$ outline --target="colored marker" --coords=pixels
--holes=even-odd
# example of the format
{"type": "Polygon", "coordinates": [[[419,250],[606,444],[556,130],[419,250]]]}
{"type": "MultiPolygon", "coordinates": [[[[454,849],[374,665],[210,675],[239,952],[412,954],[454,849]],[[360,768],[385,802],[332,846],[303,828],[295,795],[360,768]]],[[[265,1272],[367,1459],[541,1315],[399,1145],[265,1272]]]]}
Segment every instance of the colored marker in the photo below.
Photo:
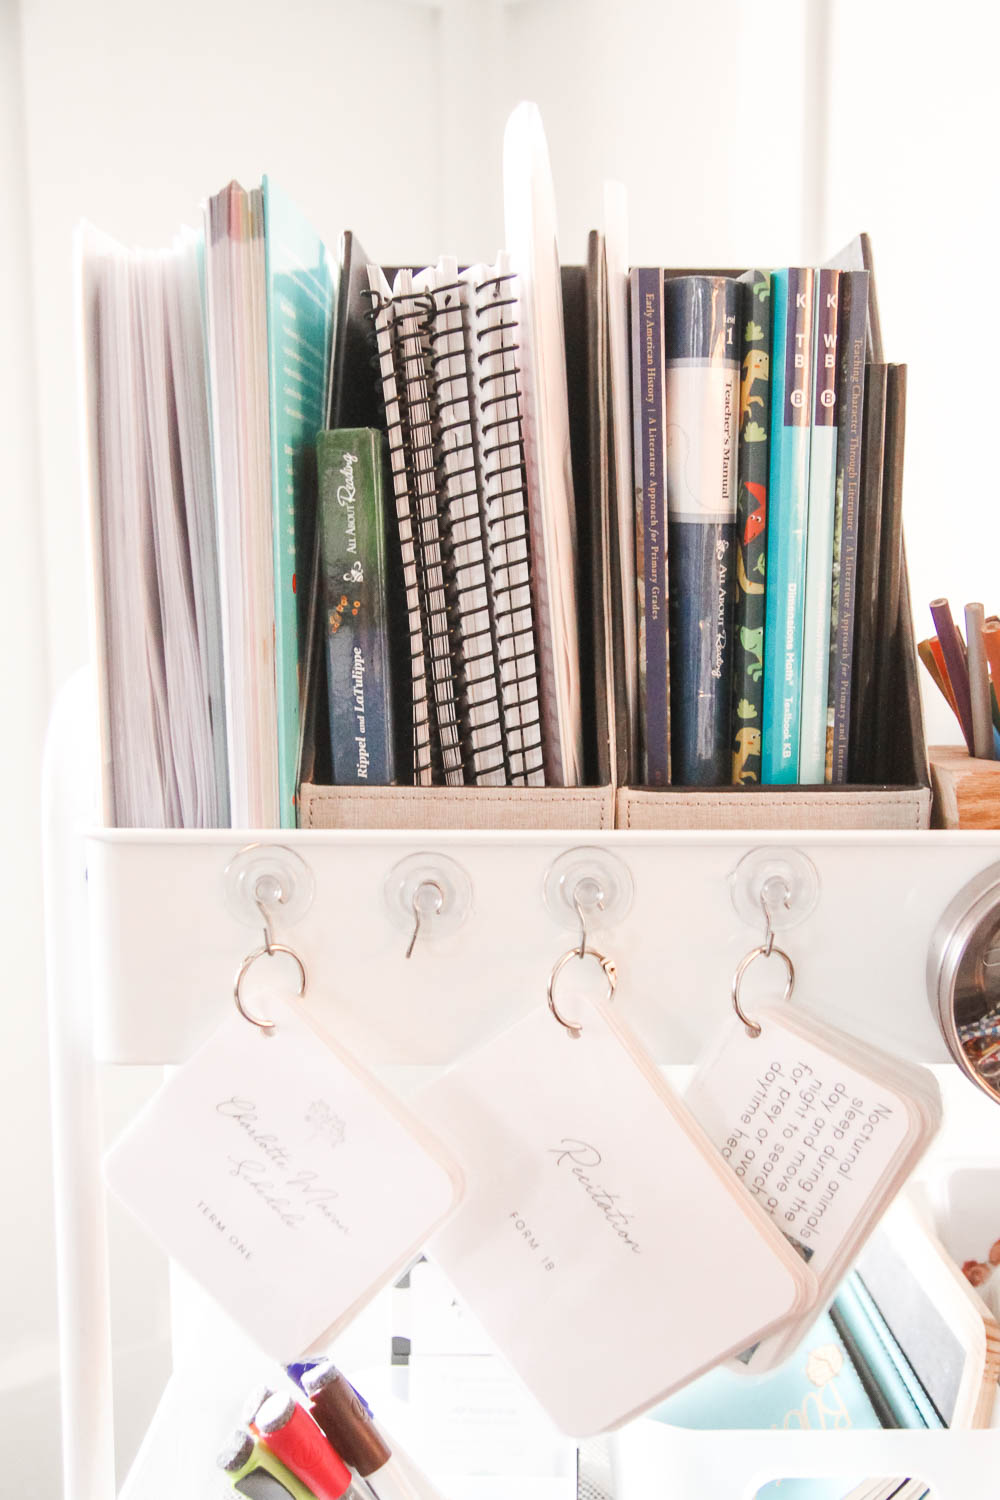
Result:
{"type": "Polygon", "coordinates": [[[262,1405],[253,1424],[264,1442],[289,1469],[305,1484],[318,1500],[339,1500],[351,1490],[352,1476],[339,1454],[330,1444],[312,1416],[290,1396],[276,1392],[262,1405]]]}
{"type": "Polygon", "coordinates": [[[274,1392],[274,1387],[263,1383],[252,1391],[245,1403],[240,1416],[241,1425],[248,1428],[252,1425],[262,1405],[274,1392]]]}
{"type": "Polygon", "coordinates": [[[251,1433],[242,1428],[235,1431],[230,1442],[218,1455],[217,1464],[225,1471],[235,1491],[254,1500],[316,1500],[314,1494],[262,1443],[256,1441],[251,1433]]]}
{"type": "Polygon", "coordinates": [[[329,1441],[366,1482],[377,1500],[432,1500],[439,1492],[407,1458],[405,1470],[393,1452],[390,1444],[372,1421],[367,1405],[332,1362],[328,1361],[303,1375],[303,1387],[312,1402],[312,1415],[329,1441]]]}
{"type": "MultiPolygon", "coordinates": [[[[918,655],[957,719],[957,709],[950,684],[934,651],[930,638],[918,642],[918,655]]],[[[939,643],[934,637],[934,643],[940,651],[939,643]]]]}
{"type": "Polygon", "coordinates": [[[967,652],[975,754],[977,758],[993,759],[993,744],[988,667],[984,635],[985,612],[982,603],[968,603],[965,609],[967,652]]]}
{"type": "Polygon", "coordinates": [[[324,1363],[322,1359],[290,1363],[285,1366],[286,1373],[293,1382],[302,1390],[302,1376],[308,1371],[324,1363]]]}
{"type": "Polygon", "coordinates": [[[965,646],[954,622],[947,598],[940,598],[931,602],[930,608],[941,647],[945,666],[955,699],[961,727],[970,755],[974,754],[973,745],[972,712],[968,669],[965,657],[965,646]]]}
{"type": "MultiPolygon", "coordinates": [[[[992,679],[993,703],[994,710],[1000,702],[1000,623],[988,619],[984,624],[983,637],[992,679]]],[[[994,726],[1000,729],[1000,715],[994,712],[993,717],[994,726]]]]}

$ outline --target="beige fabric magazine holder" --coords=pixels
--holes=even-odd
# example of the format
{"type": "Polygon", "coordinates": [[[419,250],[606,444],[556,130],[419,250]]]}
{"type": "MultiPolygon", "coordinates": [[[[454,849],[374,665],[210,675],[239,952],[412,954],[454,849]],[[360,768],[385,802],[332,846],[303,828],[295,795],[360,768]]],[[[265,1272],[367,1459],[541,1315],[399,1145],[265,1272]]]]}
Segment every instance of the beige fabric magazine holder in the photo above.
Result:
{"type": "MultiPolygon", "coordinates": [[[[919,699],[915,650],[904,556],[899,622],[892,666],[898,722],[892,757],[899,781],[887,786],[652,788],[623,785],[625,758],[618,743],[615,675],[610,645],[599,621],[586,642],[597,660],[595,696],[597,724],[584,725],[604,753],[597,758],[609,767],[607,784],[575,788],[431,787],[371,787],[301,784],[299,804],[299,827],[316,829],[541,830],[725,830],[924,829],[930,825],[931,793],[919,699]]],[[[612,457],[608,411],[606,328],[600,313],[605,298],[603,256],[592,235],[587,268],[562,268],[574,471],[581,534],[599,532],[600,568],[587,567],[595,600],[604,599],[609,615],[617,601],[610,582],[609,516],[612,457]]]]}

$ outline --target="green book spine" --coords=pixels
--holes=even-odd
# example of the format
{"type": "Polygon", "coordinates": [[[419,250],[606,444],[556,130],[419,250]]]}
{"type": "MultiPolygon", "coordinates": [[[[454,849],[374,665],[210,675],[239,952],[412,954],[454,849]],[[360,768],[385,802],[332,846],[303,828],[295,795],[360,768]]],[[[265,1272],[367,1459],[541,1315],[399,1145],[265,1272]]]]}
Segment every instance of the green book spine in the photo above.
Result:
{"type": "Polygon", "coordinates": [[[771,303],[769,272],[755,269],[740,278],[742,285],[742,332],[738,477],[732,719],[733,784],[759,783],[761,775],[767,527],[767,502],[769,460],[771,303]]]}
{"type": "Polygon", "coordinates": [[[388,785],[395,779],[389,650],[387,569],[384,507],[382,439],[380,432],[365,428],[319,432],[317,439],[319,478],[319,534],[324,616],[327,638],[327,666],[333,782],[339,785],[388,785]]]}

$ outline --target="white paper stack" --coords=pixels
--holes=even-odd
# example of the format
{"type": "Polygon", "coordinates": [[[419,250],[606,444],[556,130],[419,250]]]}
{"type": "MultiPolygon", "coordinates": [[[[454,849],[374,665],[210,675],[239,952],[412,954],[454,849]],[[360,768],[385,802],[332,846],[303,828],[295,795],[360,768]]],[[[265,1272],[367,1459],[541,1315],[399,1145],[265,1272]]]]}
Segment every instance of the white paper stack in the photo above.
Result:
{"type": "Polygon", "coordinates": [[[90,459],[99,659],[104,660],[102,709],[105,812],[118,826],[219,826],[228,823],[221,643],[207,398],[202,350],[200,290],[195,242],[183,236],[166,252],[131,251],[85,225],[77,238],[83,299],[81,328],[85,387],[89,396],[86,438],[90,459]]]}

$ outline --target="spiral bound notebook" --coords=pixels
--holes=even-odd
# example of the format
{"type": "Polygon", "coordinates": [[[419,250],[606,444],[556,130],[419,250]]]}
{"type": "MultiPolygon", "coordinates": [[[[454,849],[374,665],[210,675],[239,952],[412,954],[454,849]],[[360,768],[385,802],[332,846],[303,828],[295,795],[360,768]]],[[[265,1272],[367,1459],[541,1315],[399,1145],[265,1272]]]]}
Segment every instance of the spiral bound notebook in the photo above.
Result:
{"type": "Polygon", "coordinates": [[[435,413],[436,459],[443,547],[451,607],[458,626],[456,689],[462,705],[464,763],[474,784],[506,784],[505,740],[501,731],[500,678],[492,568],[489,564],[488,536],[480,472],[481,457],[474,427],[472,390],[475,361],[471,359],[469,285],[458,276],[457,260],[444,257],[436,267],[429,267],[413,278],[414,290],[429,294],[430,327],[427,332],[429,381],[435,413]]]}
{"type": "Polygon", "coordinates": [[[401,377],[396,336],[396,308],[389,285],[379,267],[370,265],[368,271],[371,300],[371,315],[375,333],[378,370],[384,404],[391,473],[406,600],[410,658],[413,748],[413,783],[418,786],[433,785],[435,769],[440,767],[440,752],[432,706],[428,646],[427,580],[422,564],[418,539],[420,528],[416,510],[404,416],[405,386],[401,377]]]}
{"type": "Polygon", "coordinates": [[[502,252],[495,267],[474,266],[466,273],[472,292],[476,342],[474,395],[494,601],[503,729],[511,785],[545,785],[538,662],[532,604],[528,502],[525,480],[519,360],[519,301],[517,279],[502,252]]]}
{"type": "Polygon", "coordinates": [[[544,786],[543,732],[540,706],[519,362],[519,301],[515,277],[502,255],[495,267],[473,266],[460,272],[456,260],[447,257],[421,272],[397,271],[392,287],[379,267],[368,267],[369,293],[407,603],[413,712],[413,778],[416,785],[544,786]]]}

